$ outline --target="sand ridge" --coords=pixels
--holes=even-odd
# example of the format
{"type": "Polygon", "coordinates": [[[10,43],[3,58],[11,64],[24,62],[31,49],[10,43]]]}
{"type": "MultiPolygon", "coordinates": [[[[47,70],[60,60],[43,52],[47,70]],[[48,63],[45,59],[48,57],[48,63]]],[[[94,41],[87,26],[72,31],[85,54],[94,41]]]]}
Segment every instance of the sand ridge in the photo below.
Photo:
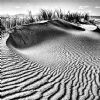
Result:
{"type": "MultiPolygon", "coordinates": [[[[99,99],[99,94],[100,80],[99,81],[100,75],[100,58],[99,60],[100,52],[100,43],[99,39],[95,39],[90,37],[79,35],[75,35],[71,33],[72,29],[68,31],[63,28],[64,29],[58,27],[54,28],[54,25],[51,24],[52,28],[49,29],[49,33],[44,33],[47,34],[45,38],[41,38],[44,39],[35,44],[33,43],[23,48],[19,48],[14,44],[11,42],[13,38],[13,42],[16,40],[17,44],[18,45],[20,45],[18,41],[17,42],[16,37],[11,38],[10,36],[8,40],[6,39],[9,37],[2,38],[0,42],[1,43],[3,43],[2,48],[0,48],[2,52],[0,55],[2,64],[1,72],[2,77],[0,77],[1,82],[0,87],[0,98],[4,100],[33,100],[31,99],[38,100],[82,100],[91,99],[89,100],[99,99]],[[54,36],[52,32],[57,32],[54,36]],[[7,45],[6,43],[7,40],[7,45]]],[[[48,32],[47,25],[46,23],[46,28],[42,29],[41,31],[37,29],[37,32],[39,32],[39,34],[43,34],[44,32],[48,32]]],[[[77,32],[86,32],[84,31],[78,31],[77,29],[77,32]]],[[[24,38],[23,34],[25,34],[26,33],[21,33],[24,38]]],[[[20,37],[17,37],[18,40],[20,37]]],[[[76,32],[76,30],[73,31],[74,32],[76,32]]],[[[34,35],[31,39],[33,39],[34,35]]],[[[25,40],[27,40],[26,37],[25,40]]]]}
{"type": "MultiPolygon", "coordinates": [[[[92,61],[94,59],[98,60],[97,61],[93,61],[97,63],[99,60],[98,61],[100,53],[99,51],[100,49],[100,35],[95,33],[96,32],[92,32],[92,30],[86,30],[68,22],[69,23],[62,21],[64,20],[54,20],[56,21],[51,21],[33,25],[32,24],[28,26],[22,26],[23,31],[21,32],[30,32],[31,30],[31,33],[28,33],[27,34],[29,34],[29,38],[31,36],[31,38],[30,40],[25,34],[27,33],[23,33],[22,34],[23,37],[26,36],[24,39],[26,39],[25,42],[28,42],[28,40],[31,45],[27,47],[27,43],[25,44],[26,46],[25,48],[20,48],[21,45],[19,44],[17,43],[16,38],[13,38],[13,42],[14,42],[14,39],[18,45],[20,45],[19,48],[16,48],[16,45],[13,45],[9,44],[16,50],[20,53],[24,55],[31,60],[35,60],[35,58],[38,62],[42,62],[44,64],[50,64],[50,65],[54,64],[57,66],[58,63],[63,61],[67,62],[65,60],[66,58],[68,62],[70,58],[71,59],[84,59],[83,56],[83,55],[89,59],[89,61],[91,57],[92,61]],[[34,41],[31,40],[32,38],[33,40],[36,39],[35,43],[37,41],[39,41],[35,44],[34,45],[34,41]],[[38,39],[42,38],[42,40],[41,41],[38,39]],[[74,52],[73,53],[73,54],[70,53],[74,52]],[[34,35],[31,34],[36,34],[34,35]],[[25,27],[25,31],[24,29],[25,27]]],[[[21,34],[22,33],[18,33],[19,34],[21,34]]],[[[9,39],[8,42],[10,41],[9,39]]],[[[19,30],[17,31],[19,32],[19,30]]],[[[13,33],[12,36],[13,37],[13,33]]]]}

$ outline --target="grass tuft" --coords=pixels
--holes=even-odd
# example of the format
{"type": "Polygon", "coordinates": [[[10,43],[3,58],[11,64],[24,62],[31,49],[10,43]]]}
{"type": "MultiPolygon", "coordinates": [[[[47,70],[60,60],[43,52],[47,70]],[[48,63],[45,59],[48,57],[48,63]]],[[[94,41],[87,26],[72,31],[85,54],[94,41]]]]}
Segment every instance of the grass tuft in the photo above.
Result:
{"type": "Polygon", "coordinates": [[[6,28],[4,29],[9,29],[16,26],[20,25],[33,23],[39,21],[46,20],[61,19],[62,19],[69,22],[74,23],[78,23],[85,24],[90,22],[90,23],[94,24],[94,21],[90,20],[90,17],[88,13],[84,13],[84,14],[79,13],[75,12],[77,13],[72,13],[68,11],[68,12],[64,14],[61,9],[59,10],[51,11],[53,10],[47,10],[41,9],[40,12],[41,13],[36,16],[33,16],[31,11],[28,12],[28,15],[24,15],[21,19],[21,17],[16,15],[14,16],[13,17],[8,15],[7,17],[1,17],[0,20],[1,23],[0,26],[4,26],[6,28]]]}

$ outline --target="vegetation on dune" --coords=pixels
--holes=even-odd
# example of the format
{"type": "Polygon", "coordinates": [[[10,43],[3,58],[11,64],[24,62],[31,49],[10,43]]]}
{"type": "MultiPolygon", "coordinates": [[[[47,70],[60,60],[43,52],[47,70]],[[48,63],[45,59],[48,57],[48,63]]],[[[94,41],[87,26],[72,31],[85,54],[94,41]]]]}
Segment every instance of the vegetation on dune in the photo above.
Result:
{"type": "Polygon", "coordinates": [[[38,20],[46,20],[59,19],[57,18],[62,19],[63,19],[63,20],[75,23],[79,22],[80,23],[81,23],[83,19],[84,24],[85,23],[89,21],[89,14],[87,13],[83,14],[79,13],[75,12],[77,13],[72,13],[68,11],[68,13],[64,14],[61,9],[59,10],[55,10],[54,12],[50,10],[45,10],[41,9],[41,13],[37,16],[38,18],[38,20]]]}
{"type": "Polygon", "coordinates": [[[46,10],[42,9],[41,9],[40,13],[37,17],[38,21],[45,20],[52,20],[53,16],[53,12],[51,11],[46,10]]]}
{"type": "Polygon", "coordinates": [[[81,24],[79,23],[83,24],[92,23],[94,26],[94,22],[92,19],[91,21],[88,13],[83,14],[79,13],[72,13],[68,11],[67,13],[63,13],[61,9],[59,10],[51,11],[53,10],[47,10],[41,9],[40,14],[36,15],[38,16],[33,16],[31,11],[29,11],[28,15],[25,15],[22,17],[16,15],[12,17],[13,16],[0,17],[2,25],[6,28],[4,29],[8,29],[14,27],[18,25],[28,24],[39,21],[46,20],[47,20],[62,19],[69,22],[74,23],[76,23],[81,24]]]}

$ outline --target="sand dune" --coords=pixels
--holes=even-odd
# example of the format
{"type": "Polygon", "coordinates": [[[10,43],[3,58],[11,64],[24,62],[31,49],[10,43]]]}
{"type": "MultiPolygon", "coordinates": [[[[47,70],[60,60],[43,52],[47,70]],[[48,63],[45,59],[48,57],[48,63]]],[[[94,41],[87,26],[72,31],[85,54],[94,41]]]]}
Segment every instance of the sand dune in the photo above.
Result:
{"type": "Polygon", "coordinates": [[[100,35],[90,30],[87,30],[83,28],[77,26],[68,22],[66,22],[62,20],[56,20],[52,21],[48,21],[43,23],[39,23],[35,24],[25,25],[21,27],[14,33],[13,32],[7,42],[12,48],[16,50],[24,56],[30,59],[31,60],[37,60],[35,61],[40,62],[43,64],[52,65],[52,64],[56,66],[59,64],[57,63],[63,63],[67,58],[69,62],[69,59],[66,57],[68,56],[72,56],[70,55],[73,51],[74,54],[72,55],[76,55],[75,58],[75,60],[78,55],[80,56],[79,59],[85,54],[85,56],[89,56],[94,57],[99,53],[99,49],[100,35]],[[75,52],[76,51],[78,52],[75,52]]]}
{"type": "Polygon", "coordinates": [[[40,42],[45,40],[48,39],[56,37],[60,35],[66,34],[65,31],[70,29],[71,30],[78,30],[82,31],[86,30],[82,28],[72,24],[71,23],[60,20],[53,20],[55,21],[50,21],[42,23],[37,23],[28,25],[24,25],[20,27],[17,27],[17,30],[13,33],[11,34],[9,40],[10,42],[13,41],[12,44],[14,44],[14,46],[19,47],[28,47],[34,44],[40,43],[40,42]]]}
{"type": "Polygon", "coordinates": [[[99,96],[100,84],[100,39],[99,34],[96,34],[96,33],[89,30],[78,30],[79,27],[75,28],[74,29],[72,24],[67,23],[67,25],[66,26],[61,24],[61,22],[56,22],[56,24],[54,24],[50,22],[45,22],[47,23],[38,24],[32,25],[34,24],[22,26],[14,33],[9,35],[5,35],[0,41],[0,48],[1,54],[0,52],[1,62],[1,74],[0,81],[1,79],[0,92],[0,98],[3,100],[87,100],[85,99],[93,100],[95,99],[99,100],[100,94],[99,96]],[[34,36],[36,35],[37,37],[34,36]],[[35,41],[36,38],[36,43],[35,41]],[[42,40],[37,40],[40,39],[42,40]]]}

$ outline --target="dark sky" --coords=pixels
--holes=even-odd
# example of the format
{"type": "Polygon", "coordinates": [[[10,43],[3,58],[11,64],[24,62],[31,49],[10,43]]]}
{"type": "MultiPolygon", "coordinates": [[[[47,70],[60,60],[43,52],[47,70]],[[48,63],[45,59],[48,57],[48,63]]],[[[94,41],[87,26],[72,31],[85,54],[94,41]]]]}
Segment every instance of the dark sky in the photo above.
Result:
{"type": "Polygon", "coordinates": [[[31,10],[33,14],[35,14],[39,12],[40,8],[49,9],[53,9],[51,10],[55,9],[60,8],[64,11],[65,11],[65,12],[70,10],[72,12],[77,12],[75,11],[82,12],[88,12],[92,15],[100,15],[100,0],[0,0],[0,14],[13,14],[11,15],[21,13],[27,13],[29,9],[30,10],[31,10]]]}

